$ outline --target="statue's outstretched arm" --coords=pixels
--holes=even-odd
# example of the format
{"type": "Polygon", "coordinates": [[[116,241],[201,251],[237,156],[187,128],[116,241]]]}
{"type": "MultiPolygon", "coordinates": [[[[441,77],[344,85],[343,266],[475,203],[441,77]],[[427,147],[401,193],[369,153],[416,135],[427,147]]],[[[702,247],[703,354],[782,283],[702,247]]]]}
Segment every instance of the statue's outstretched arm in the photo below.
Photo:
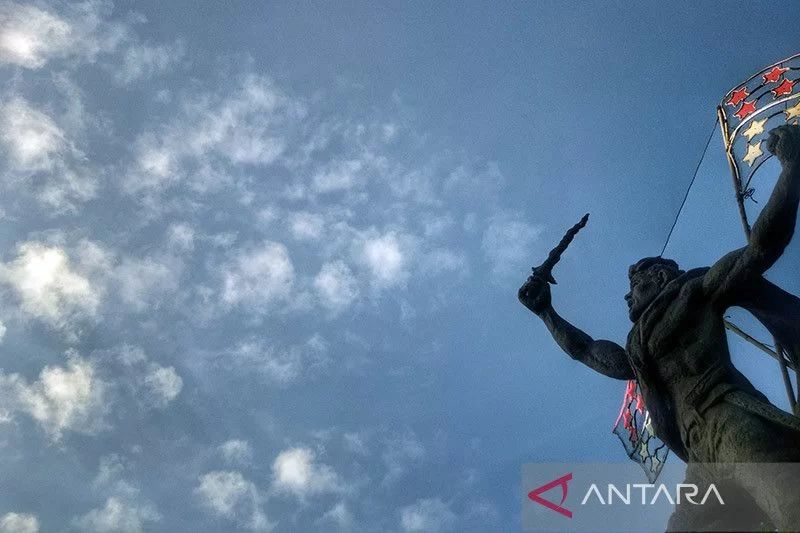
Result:
{"type": "Polygon", "coordinates": [[[611,341],[605,340],[595,340],[587,334],[564,319],[552,308],[549,285],[546,280],[533,275],[520,289],[518,295],[521,302],[542,320],[556,342],[571,358],[581,362],[599,373],[615,379],[633,379],[634,375],[629,363],[624,348],[611,341]]]}
{"type": "Polygon", "coordinates": [[[777,261],[793,237],[800,197],[800,126],[782,126],[771,131],[766,147],[781,161],[782,171],[767,203],[752,228],[749,245],[725,255],[709,270],[704,279],[704,289],[723,304],[731,303],[729,301],[744,284],[761,276],[777,261]]]}

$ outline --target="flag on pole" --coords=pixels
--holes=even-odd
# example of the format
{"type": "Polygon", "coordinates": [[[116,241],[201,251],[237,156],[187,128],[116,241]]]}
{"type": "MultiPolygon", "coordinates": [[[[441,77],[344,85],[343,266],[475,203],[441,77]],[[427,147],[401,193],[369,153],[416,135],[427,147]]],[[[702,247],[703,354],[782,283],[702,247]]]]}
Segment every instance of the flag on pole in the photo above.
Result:
{"type": "Polygon", "coordinates": [[[760,166],[772,156],[766,148],[766,140],[770,130],[784,124],[797,124],[800,120],[800,53],[772,65],[755,74],[742,84],[727,93],[718,107],[718,113],[721,122],[726,153],[739,189],[739,194],[745,197],[751,196],[753,191],[750,187],[750,182],[760,166]]]}

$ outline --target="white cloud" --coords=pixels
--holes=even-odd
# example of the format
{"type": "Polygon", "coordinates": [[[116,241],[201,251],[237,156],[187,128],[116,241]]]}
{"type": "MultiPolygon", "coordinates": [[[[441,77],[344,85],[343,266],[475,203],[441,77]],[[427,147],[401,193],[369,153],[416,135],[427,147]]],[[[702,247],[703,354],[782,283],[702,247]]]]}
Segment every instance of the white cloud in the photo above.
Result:
{"type": "Polygon", "coordinates": [[[1,344],[3,340],[7,331],[7,329],[5,325],[1,320],[0,322],[0,342],[1,344]]]}
{"type": "Polygon", "coordinates": [[[180,42],[168,46],[143,44],[133,31],[133,24],[144,20],[141,16],[128,18],[127,23],[109,21],[113,5],[109,2],[88,0],[52,6],[51,10],[45,10],[35,6],[6,2],[0,3],[0,64],[8,64],[30,69],[37,69],[56,59],[71,58],[83,62],[95,62],[101,55],[109,58],[108,67],[114,66],[113,76],[116,81],[124,83],[158,74],[166,70],[182,57],[184,49],[180,42]],[[119,51],[122,57],[113,57],[119,51]]]}
{"type": "Polygon", "coordinates": [[[162,367],[154,363],[150,363],[147,373],[143,376],[143,383],[150,404],[156,407],[161,408],[165,407],[178,396],[183,386],[183,380],[177,373],[173,367],[162,367]]]}
{"type": "Polygon", "coordinates": [[[491,263],[493,276],[502,277],[515,273],[520,273],[530,269],[530,263],[535,257],[533,244],[537,241],[542,231],[542,227],[532,225],[525,221],[519,213],[502,213],[492,216],[489,220],[488,225],[483,235],[482,246],[488,261],[491,263]]]}
{"type": "Polygon", "coordinates": [[[387,486],[391,485],[400,479],[406,472],[411,465],[416,465],[424,459],[426,451],[419,440],[413,432],[408,432],[402,435],[391,437],[386,440],[385,447],[382,457],[387,470],[386,474],[382,480],[382,484],[387,486]]]}
{"type": "Polygon", "coordinates": [[[168,406],[179,394],[183,387],[183,380],[172,366],[165,367],[149,360],[145,352],[139,347],[127,345],[122,345],[118,350],[117,356],[122,364],[129,369],[126,377],[132,381],[132,386],[140,400],[147,406],[162,409],[168,406]]]}
{"type": "Polygon", "coordinates": [[[262,309],[274,302],[289,299],[294,279],[294,268],[287,249],[283,244],[268,241],[259,247],[240,252],[234,260],[223,268],[223,277],[222,298],[223,302],[229,305],[243,304],[258,309],[262,309]]]}
{"type": "Polygon", "coordinates": [[[39,533],[39,523],[36,516],[29,514],[17,513],[11,512],[4,515],[0,519],[0,533],[39,533]]]}
{"type": "Polygon", "coordinates": [[[231,439],[220,445],[218,449],[225,461],[231,464],[250,464],[253,455],[251,446],[247,441],[238,439],[231,439]]]}
{"type": "Polygon", "coordinates": [[[56,246],[51,246],[38,242],[25,242],[17,246],[18,257],[9,263],[0,264],[0,280],[11,286],[19,297],[22,309],[27,313],[43,320],[58,328],[69,329],[78,321],[96,316],[103,294],[102,287],[92,283],[88,278],[75,270],[65,250],[56,246]]]}
{"type": "Polygon", "coordinates": [[[465,253],[448,248],[436,248],[425,254],[420,260],[420,269],[423,273],[434,276],[446,274],[454,274],[458,276],[462,276],[466,275],[468,269],[467,260],[465,253]]]}
{"type": "Polygon", "coordinates": [[[338,477],[330,466],[316,462],[316,456],[311,449],[300,447],[283,450],[275,460],[272,467],[274,488],[279,491],[283,491],[291,493],[302,499],[307,495],[340,492],[344,490],[338,477]]]}
{"type": "Polygon", "coordinates": [[[322,234],[324,227],[324,219],[319,215],[307,212],[297,212],[291,214],[289,218],[289,229],[296,240],[318,240],[322,234]]]}
{"type": "Polygon", "coordinates": [[[167,71],[181,61],[186,50],[181,41],[170,45],[133,44],[126,49],[123,55],[121,64],[117,64],[113,72],[114,81],[123,85],[139,80],[146,79],[167,71]]]}
{"type": "Polygon", "coordinates": [[[422,499],[412,504],[401,509],[401,525],[404,531],[409,532],[426,532],[435,533],[452,529],[456,521],[456,516],[450,509],[450,507],[438,498],[432,498],[430,499],[422,499]]]}
{"type": "Polygon", "coordinates": [[[359,292],[357,282],[350,269],[343,261],[335,261],[324,264],[314,279],[313,284],[322,303],[331,311],[338,312],[347,308],[358,298],[359,292]]]}
{"type": "Polygon", "coordinates": [[[74,30],[68,23],[54,15],[33,6],[10,3],[2,3],[0,7],[0,62],[32,69],[42,67],[50,57],[65,55],[73,44],[74,30]]]}
{"type": "Polygon", "coordinates": [[[212,514],[232,521],[242,527],[257,531],[269,531],[275,526],[268,520],[261,507],[262,498],[256,486],[237,471],[214,471],[202,475],[199,479],[199,485],[195,488],[194,493],[203,508],[212,514]]]}
{"type": "Polygon", "coordinates": [[[350,530],[352,527],[354,519],[352,513],[344,502],[339,502],[322,515],[320,522],[331,522],[343,530],[350,530]]]}
{"type": "Polygon", "coordinates": [[[407,275],[408,252],[395,232],[388,232],[382,235],[366,238],[363,244],[361,252],[361,258],[368,268],[372,276],[373,283],[378,287],[387,287],[395,285],[403,281],[407,275]]]}
{"type": "Polygon", "coordinates": [[[126,466],[122,458],[117,454],[110,454],[101,457],[99,462],[98,473],[93,480],[92,485],[96,490],[111,490],[130,495],[134,495],[138,492],[121,478],[126,469],[126,466]]]}
{"type": "Polygon", "coordinates": [[[366,435],[356,432],[345,432],[342,436],[345,448],[349,451],[356,454],[365,456],[368,454],[367,439],[366,435]]]}
{"type": "Polygon", "coordinates": [[[303,356],[300,346],[294,346],[284,349],[278,349],[266,346],[255,340],[241,342],[234,350],[232,354],[238,364],[249,370],[255,370],[271,381],[281,385],[285,385],[295,380],[301,373],[303,369],[303,356]]]}
{"type": "Polygon", "coordinates": [[[302,375],[305,371],[312,370],[325,366],[329,361],[326,354],[327,350],[327,345],[323,338],[318,335],[312,335],[305,343],[285,346],[271,346],[256,338],[252,338],[239,343],[232,349],[221,354],[221,364],[226,368],[236,368],[249,375],[255,374],[276,385],[285,386],[293,382],[302,375]]]}
{"type": "Polygon", "coordinates": [[[168,257],[158,259],[150,258],[139,258],[124,257],[114,269],[114,276],[118,289],[116,293],[123,301],[139,312],[158,304],[167,295],[173,294],[178,288],[182,267],[179,261],[168,257]]]}
{"type": "Polygon", "coordinates": [[[31,172],[47,170],[51,170],[54,166],[59,153],[67,149],[67,145],[64,132],[58,127],[51,117],[33,107],[26,101],[18,97],[12,99],[2,106],[0,110],[0,137],[11,161],[17,169],[31,172]]]}
{"type": "Polygon", "coordinates": [[[137,504],[116,496],[112,496],[107,499],[105,507],[93,509],[83,516],[74,521],[75,525],[84,531],[100,533],[139,533],[145,530],[147,523],[159,521],[162,517],[151,504],[137,504]]]}
{"type": "Polygon", "coordinates": [[[21,412],[31,416],[53,440],[59,440],[65,430],[92,434],[106,427],[104,419],[107,409],[105,394],[108,385],[97,377],[96,370],[91,362],[73,354],[69,358],[66,367],[54,366],[45,366],[41,372],[38,380],[29,384],[18,374],[0,374],[0,411],[10,414],[21,412]]]}
{"type": "Polygon", "coordinates": [[[180,252],[190,251],[193,250],[195,241],[195,232],[193,228],[187,224],[178,223],[170,226],[168,233],[168,240],[171,246],[180,252]]]}
{"type": "Polygon", "coordinates": [[[132,192],[159,192],[183,180],[190,180],[190,185],[199,190],[217,189],[230,183],[229,169],[238,166],[265,166],[274,163],[283,153],[286,147],[287,124],[294,126],[304,112],[302,105],[278,91],[267,78],[248,75],[232,90],[222,95],[209,93],[187,98],[180,115],[164,127],[143,133],[135,143],[134,156],[135,160],[127,178],[127,189],[132,192]]]}
{"type": "Polygon", "coordinates": [[[313,178],[313,183],[316,191],[324,193],[351,188],[357,183],[359,174],[365,166],[363,161],[359,159],[351,159],[353,160],[338,161],[330,164],[325,168],[319,171],[313,178]]]}
{"type": "Polygon", "coordinates": [[[58,211],[74,210],[76,204],[84,202],[94,197],[97,189],[97,180],[85,167],[85,156],[66,137],[65,133],[51,116],[35,108],[22,98],[6,94],[7,101],[0,109],[0,144],[5,152],[7,169],[5,180],[7,185],[31,187],[30,180],[35,173],[45,172],[47,179],[37,192],[39,200],[58,211]]]}

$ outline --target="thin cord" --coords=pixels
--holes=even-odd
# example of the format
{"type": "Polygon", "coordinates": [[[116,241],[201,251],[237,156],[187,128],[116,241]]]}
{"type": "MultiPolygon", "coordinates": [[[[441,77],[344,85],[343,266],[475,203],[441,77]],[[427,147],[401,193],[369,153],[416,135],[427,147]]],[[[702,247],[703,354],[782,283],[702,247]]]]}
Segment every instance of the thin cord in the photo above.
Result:
{"type": "Polygon", "coordinates": [[[691,189],[693,186],[697,176],[700,167],[709,147],[717,127],[718,119],[716,119],[704,149],[694,171],[691,181],[687,189],[679,209],[673,222],[659,257],[662,257],[670,240],[679,218],[687,200],[691,189]]]}

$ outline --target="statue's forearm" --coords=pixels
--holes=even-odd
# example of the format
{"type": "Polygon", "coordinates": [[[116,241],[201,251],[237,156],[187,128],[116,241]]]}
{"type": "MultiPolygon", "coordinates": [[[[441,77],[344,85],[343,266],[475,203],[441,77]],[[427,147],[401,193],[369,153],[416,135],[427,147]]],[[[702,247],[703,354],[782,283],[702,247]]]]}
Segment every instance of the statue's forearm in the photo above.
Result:
{"type": "Polygon", "coordinates": [[[750,246],[760,257],[767,268],[777,260],[791,240],[794,230],[800,198],[800,164],[796,163],[784,164],[783,169],[770,197],[753,227],[750,240],[750,246]]]}
{"type": "Polygon", "coordinates": [[[587,334],[564,319],[551,306],[539,315],[557,343],[571,358],[606,376],[617,379],[634,379],[634,374],[629,363],[625,350],[614,342],[605,340],[595,340],[587,334]]]}
{"type": "Polygon", "coordinates": [[[590,336],[564,319],[551,307],[539,316],[540,317],[556,342],[571,358],[582,361],[587,359],[589,346],[594,341],[590,336]]]}

